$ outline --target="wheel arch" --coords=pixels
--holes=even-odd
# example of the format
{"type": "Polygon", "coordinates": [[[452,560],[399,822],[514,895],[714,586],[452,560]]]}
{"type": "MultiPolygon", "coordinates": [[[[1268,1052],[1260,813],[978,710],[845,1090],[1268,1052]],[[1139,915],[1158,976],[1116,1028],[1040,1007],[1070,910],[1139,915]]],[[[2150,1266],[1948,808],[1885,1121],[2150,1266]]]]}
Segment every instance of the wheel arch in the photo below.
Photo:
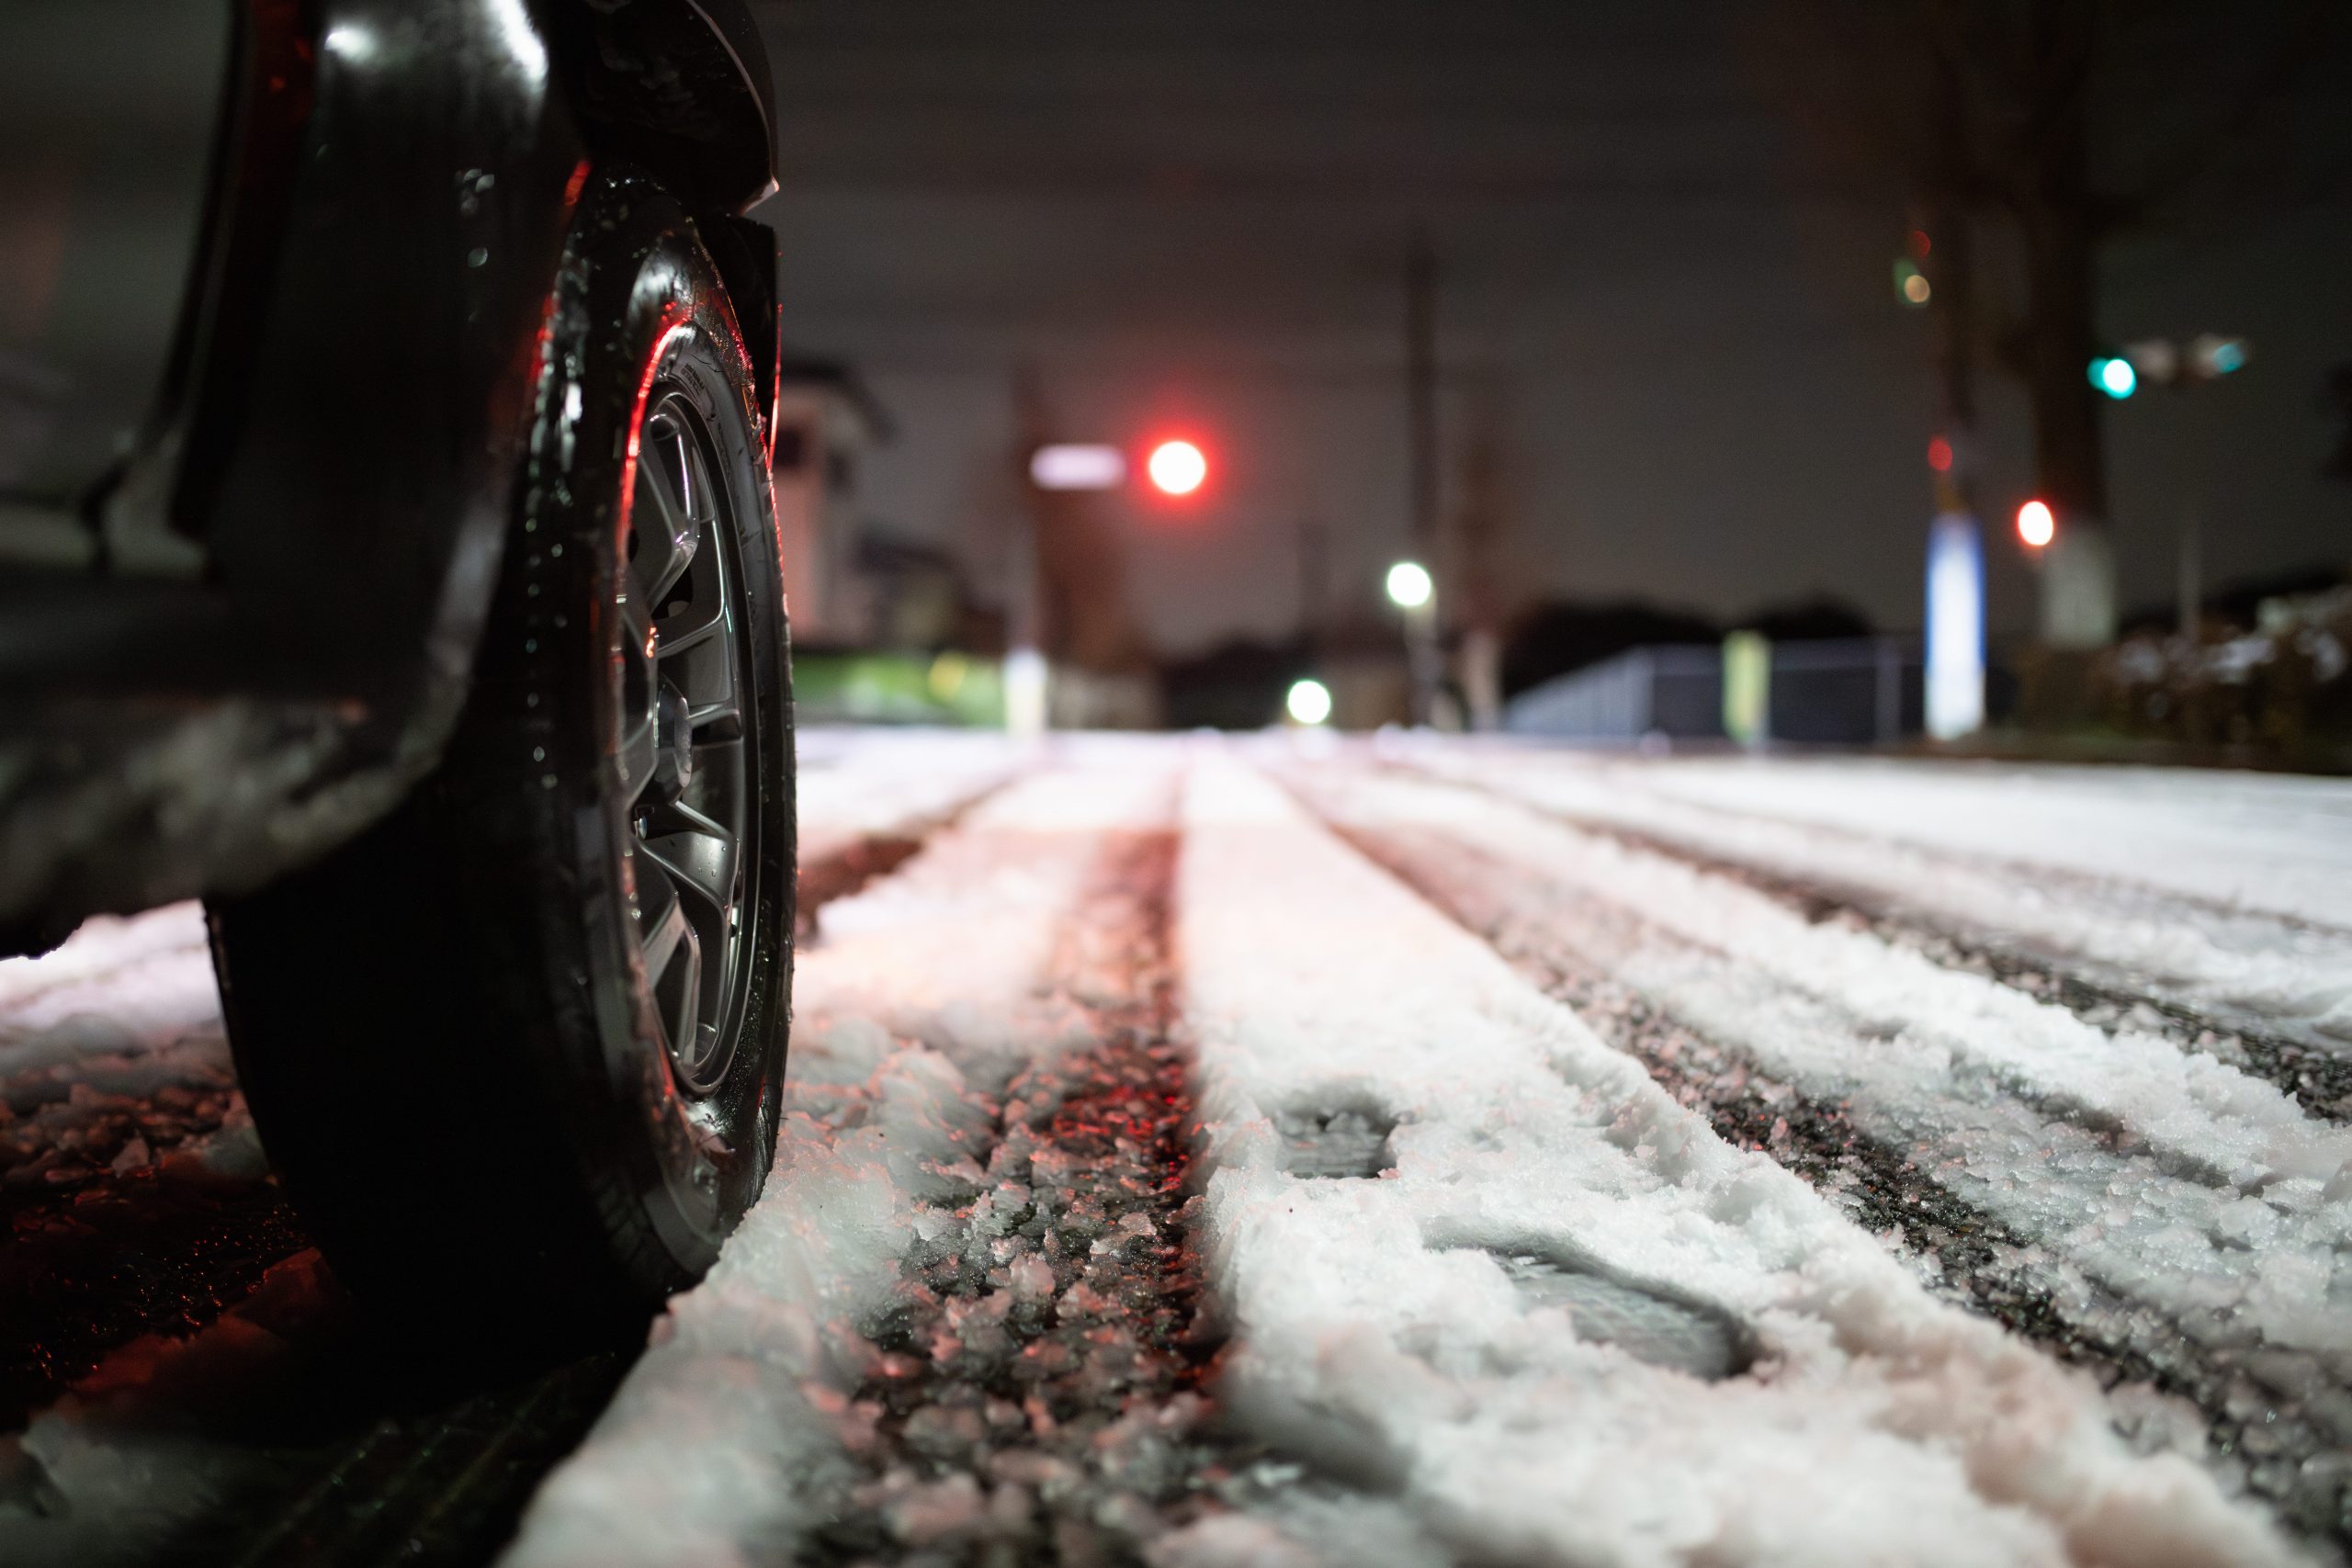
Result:
{"type": "Polygon", "coordinates": [[[553,62],[574,120],[598,161],[626,163],[649,172],[694,212],[739,214],[775,190],[771,76],[765,50],[744,0],[624,0],[616,5],[569,0],[537,0],[533,9],[552,47],[553,62]]]}
{"type": "Polygon", "coordinates": [[[648,173],[692,212],[729,299],[759,387],[764,435],[772,446],[780,349],[775,235],[765,225],[741,215],[776,189],[772,74],[763,39],[744,0],[624,0],[618,5],[587,4],[581,0],[535,0],[534,14],[549,40],[556,72],[574,125],[599,164],[630,166],[648,173]]]}

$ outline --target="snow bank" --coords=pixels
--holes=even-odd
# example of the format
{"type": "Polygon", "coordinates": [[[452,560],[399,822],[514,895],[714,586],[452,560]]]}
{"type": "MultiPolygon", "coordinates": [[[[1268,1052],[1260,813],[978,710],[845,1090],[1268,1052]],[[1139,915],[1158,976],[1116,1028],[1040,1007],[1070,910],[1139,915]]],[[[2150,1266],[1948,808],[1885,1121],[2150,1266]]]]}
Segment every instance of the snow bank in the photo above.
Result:
{"type": "Polygon", "coordinates": [[[2109,1432],[2095,1390],[1990,1325],[1932,1301],[1896,1260],[1770,1159],[1733,1150],[1487,949],[1306,820],[1271,785],[1227,762],[1202,769],[1188,805],[1181,925],[1211,1165],[1207,1213],[1213,1272],[1238,1337],[1224,1388],[1243,1422],[1334,1472],[1390,1494],[1464,1556],[1601,1562],[2240,1563],[2286,1561],[2283,1550],[2185,1461],[2131,1457],[2109,1432]],[[1712,1384],[1579,1337],[1571,1311],[1526,1304],[1493,1253],[1533,1250],[1736,1319],[1754,1339],[1754,1369],[1712,1384]],[[1319,1181],[1287,1175],[1276,1116],[1370,1102],[1395,1117],[1393,1176],[1319,1181]]]}

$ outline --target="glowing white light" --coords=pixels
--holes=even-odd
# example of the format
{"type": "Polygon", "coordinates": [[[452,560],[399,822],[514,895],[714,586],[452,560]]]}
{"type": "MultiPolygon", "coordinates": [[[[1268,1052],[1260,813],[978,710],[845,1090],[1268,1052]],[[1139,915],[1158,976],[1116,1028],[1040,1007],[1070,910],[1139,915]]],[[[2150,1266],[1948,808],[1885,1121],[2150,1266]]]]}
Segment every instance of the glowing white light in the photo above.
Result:
{"type": "Polygon", "coordinates": [[[1984,722],[1984,571],[1977,524],[1973,517],[1957,513],[1939,515],[1932,522],[1928,570],[1925,692],[1926,725],[1931,737],[1950,740],[1975,731],[1984,722]]]}
{"type": "Polygon", "coordinates": [[[521,0],[490,0],[490,8],[503,40],[511,55],[535,85],[544,84],[548,72],[548,61],[545,47],[521,0]]]}
{"type": "Polygon", "coordinates": [[[1393,565],[1386,575],[1385,589],[1388,598],[1398,607],[1409,610],[1428,605],[1434,594],[1434,582],[1428,570],[1416,561],[1405,560],[1393,565]]]}
{"type": "Polygon", "coordinates": [[[2031,500],[2023,504],[2017,513],[2017,527],[2020,539],[2029,547],[2039,549],[2049,545],[2055,536],[2054,513],[2046,503],[2039,500],[2031,500]]]}
{"type": "Polygon", "coordinates": [[[1285,702],[1286,711],[1294,721],[1306,726],[1319,726],[1329,721],[1332,709],[1332,699],[1329,690],[1321,682],[1309,678],[1303,678],[1294,682],[1288,690],[1285,702]]]}
{"type": "Polygon", "coordinates": [[[322,40],[323,46],[328,52],[347,62],[362,66],[371,63],[379,53],[379,41],[373,28],[363,23],[344,20],[327,29],[322,40]]]}
{"type": "Polygon", "coordinates": [[[1127,471],[1126,458],[1118,447],[1105,445],[1081,444],[1056,444],[1038,447],[1030,462],[1030,479],[1041,489],[1052,491],[1099,491],[1115,489],[1126,482],[1127,471]]]}
{"type": "Polygon", "coordinates": [[[1188,495],[1204,484],[1207,472],[1207,461],[1201,449],[1190,441],[1171,440],[1161,443],[1153,449],[1148,460],[1148,470],[1154,487],[1170,495],[1188,495]]]}

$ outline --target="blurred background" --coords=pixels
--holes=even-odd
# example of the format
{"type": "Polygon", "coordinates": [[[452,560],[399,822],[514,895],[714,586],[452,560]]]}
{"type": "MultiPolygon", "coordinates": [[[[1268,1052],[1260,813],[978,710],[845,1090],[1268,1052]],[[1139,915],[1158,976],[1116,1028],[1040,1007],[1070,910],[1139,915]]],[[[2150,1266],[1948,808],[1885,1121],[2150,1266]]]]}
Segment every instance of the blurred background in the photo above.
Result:
{"type": "Polygon", "coordinates": [[[2284,0],[1360,0],[1323,5],[783,0],[761,7],[776,75],[782,187],[760,212],[782,235],[788,411],[777,455],[804,713],[813,718],[1148,727],[1422,721],[1604,739],[1891,742],[2204,754],[2328,766],[2352,731],[2352,7],[2284,0]]]}

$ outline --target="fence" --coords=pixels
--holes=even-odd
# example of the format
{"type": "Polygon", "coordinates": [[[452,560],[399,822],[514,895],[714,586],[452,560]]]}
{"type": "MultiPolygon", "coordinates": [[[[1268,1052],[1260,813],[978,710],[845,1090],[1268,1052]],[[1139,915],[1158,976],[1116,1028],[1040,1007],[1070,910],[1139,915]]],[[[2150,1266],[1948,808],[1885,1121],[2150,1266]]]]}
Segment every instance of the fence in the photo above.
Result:
{"type": "MultiPolygon", "coordinates": [[[[1676,739],[1724,739],[1723,652],[1716,646],[1662,646],[1634,649],[1603,662],[1555,678],[1520,694],[1505,706],[1504,728],[1509,732],[1592,741],[1634,741],[1653,735],[1676,739]]],[[[1828,745],[1884,744],[1918,731],[1923,722],[1919,653],[1899,638],[1879,637],[1771,644],[1764,737],[1774,740],[1828,745]]]]}

